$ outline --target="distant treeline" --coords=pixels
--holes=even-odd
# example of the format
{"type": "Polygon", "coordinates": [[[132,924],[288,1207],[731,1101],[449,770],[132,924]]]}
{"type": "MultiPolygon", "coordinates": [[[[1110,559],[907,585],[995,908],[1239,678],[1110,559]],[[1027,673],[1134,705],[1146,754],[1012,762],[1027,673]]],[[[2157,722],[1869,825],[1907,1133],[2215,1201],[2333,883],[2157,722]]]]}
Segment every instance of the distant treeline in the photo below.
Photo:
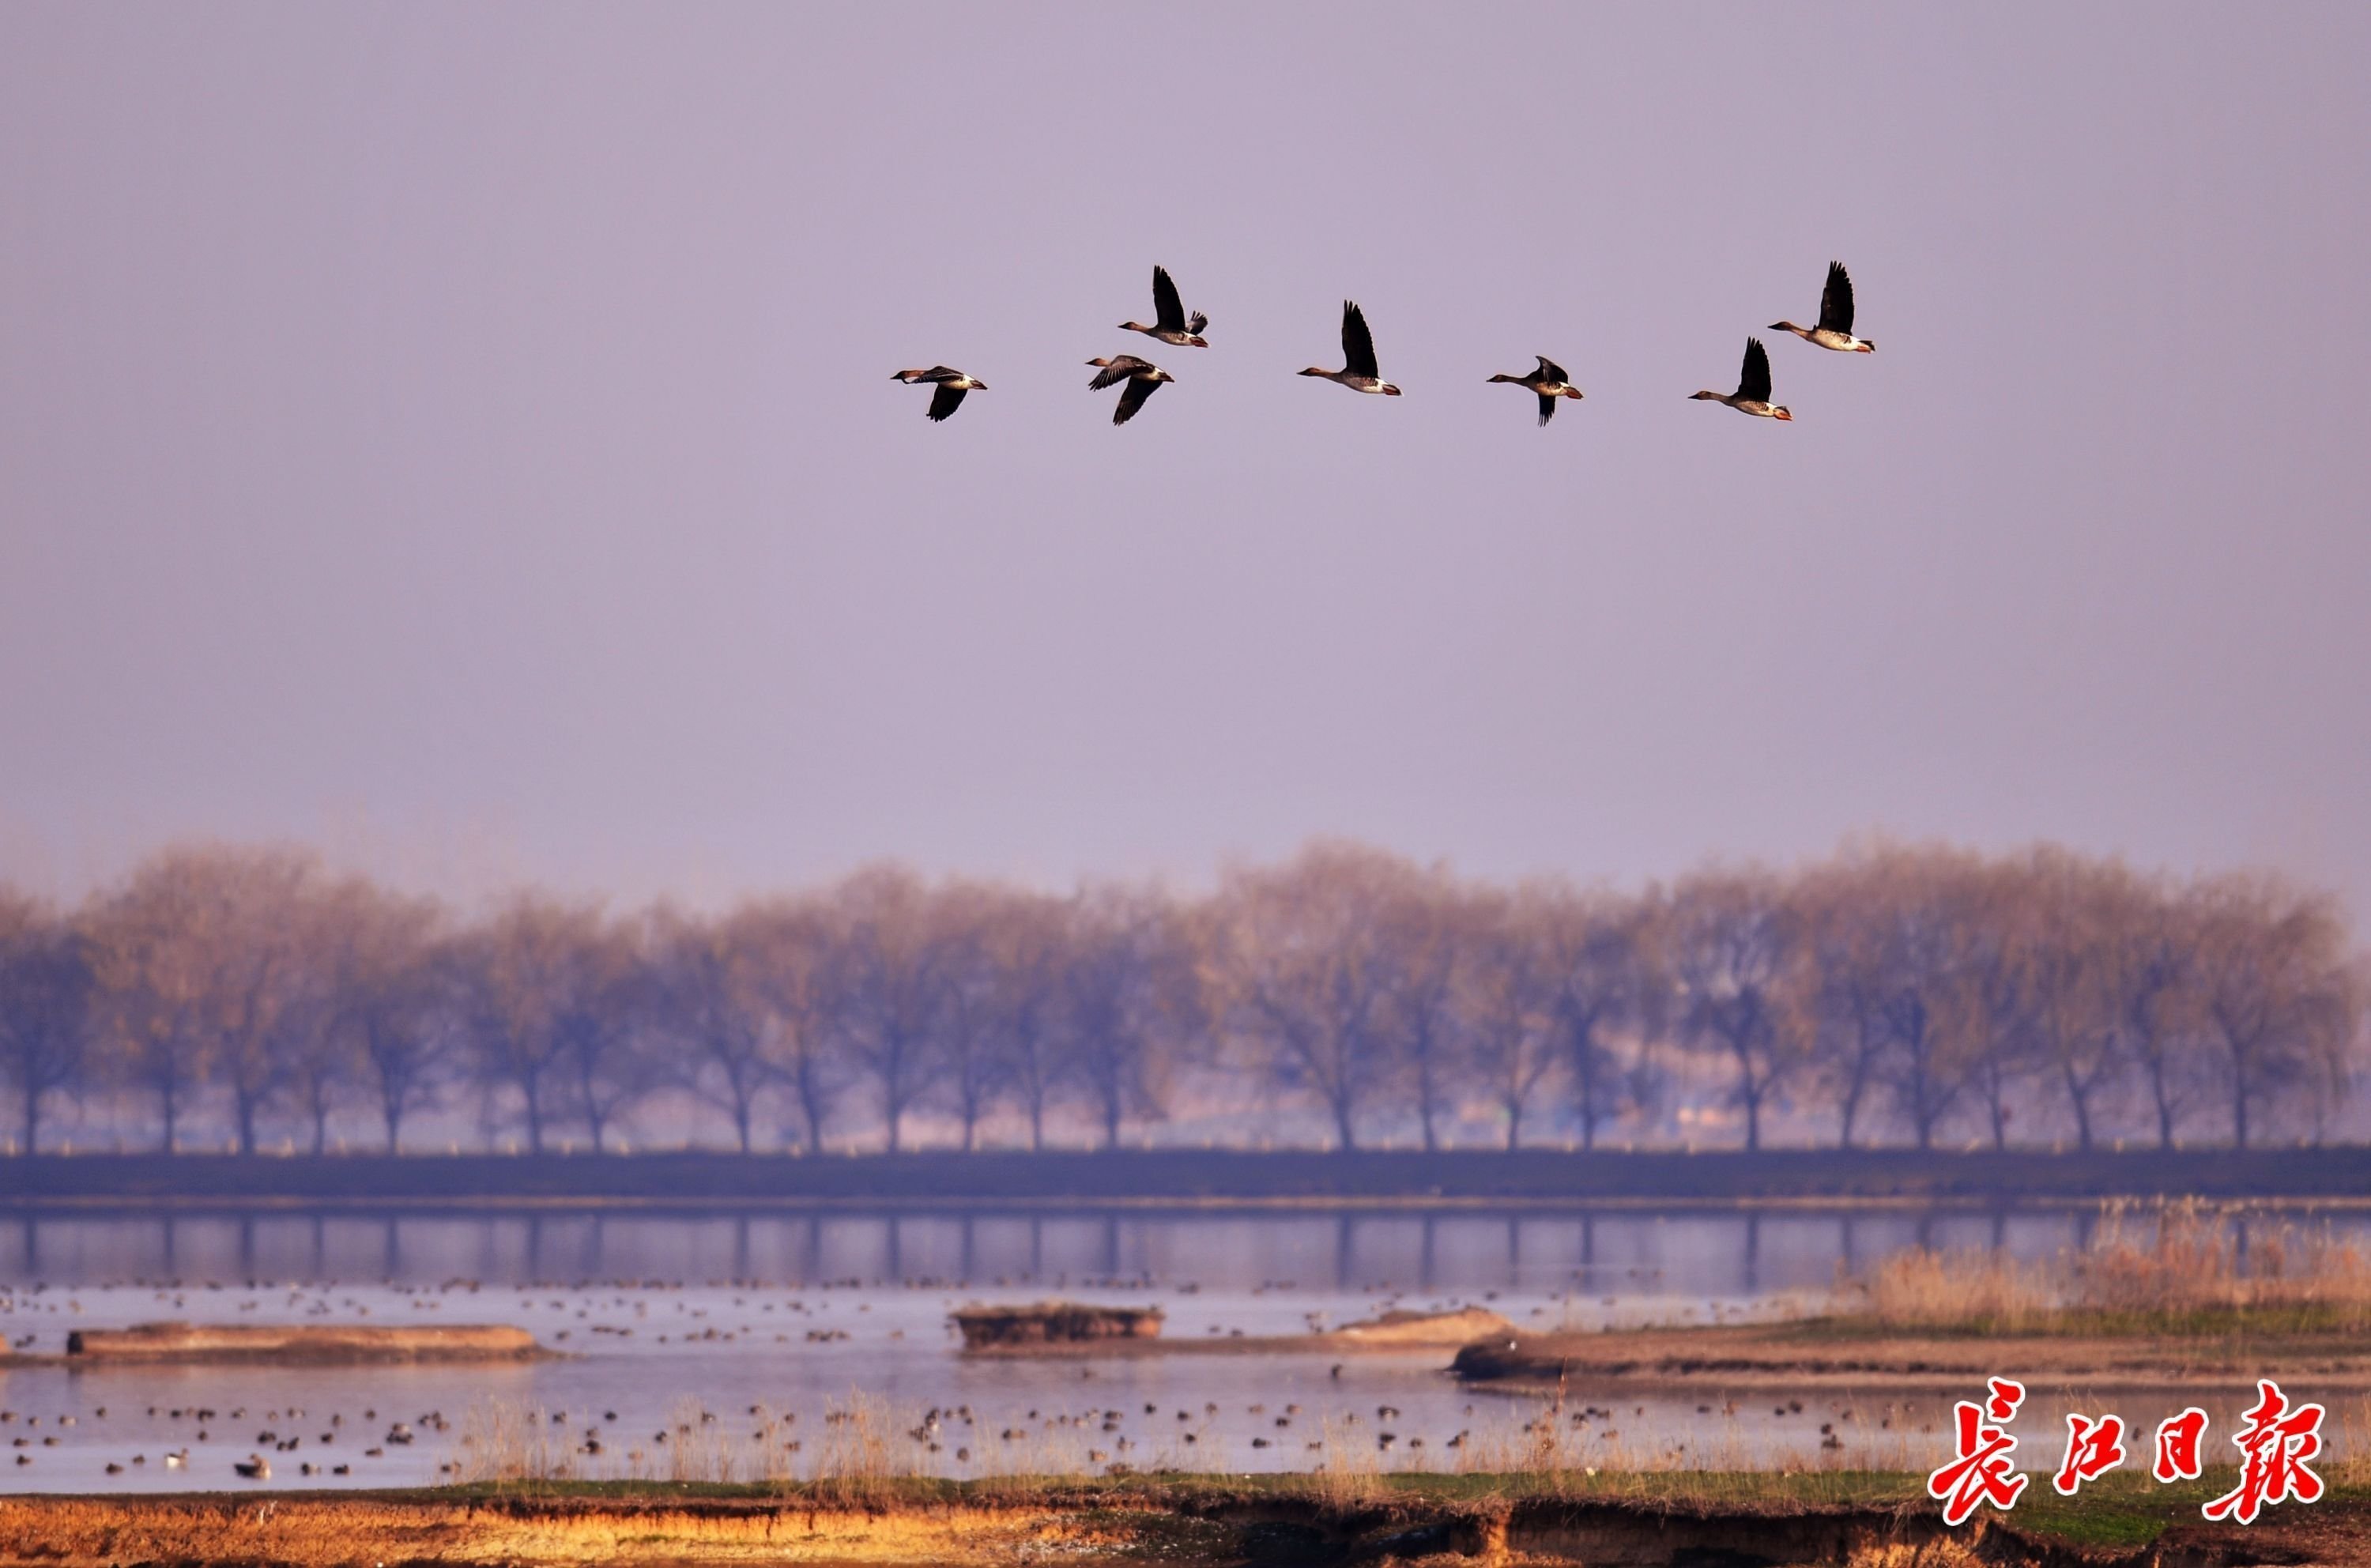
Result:
{"type": "Polygon", "coordinates": [[[22,1102],[20,1152],[39,1147],[53,1108],[136,1107],[168,1153],[202,1117],[252,1153],[268,1135],[327,1147],[333,1124],[365,1113],[395,1151],[409,1120],[430,1111],[471,1113],[486,1146],[515,1129],[532,1152],[577,1137],[610,1148],[637,1110],[666,1096],[707,1106],[723,1147],[908,1147],[909,1124],[927,1117],[973,1148],[988,1127],[1022,1128],[1042,1148],[1049,1118],[1088,1123],[1107,1147],[1173,1112],[1182,1083],[1247,1104],[1301,1104],[1321,1113],[1338,1148],[1399,1128],[1439,1148],[1479,1105],[1508,1148],[1544,1135],[1581,1144],[1671,1097],[1718,1093],[1751,1150],[1777,1110],[1819,1120],[1840,1147],[1886,1140],[1924,1149],[1960,1128],[2005,1149],[2054,1124],[2082,1147],[2134,1133],[2169,1148],[2186,1135],[2244,1147],[2271,1122],[2319,1137],[2362,1063],[2363,967],[2334,901],[2262,873],[2169,880],[2049,847],[2002,858],[1937,847],[1876,847],[1790,872],[1715,867],[1633,895],[1545,880],[1495,885],[1352,844],[1320,842],[1282,866],[1232,868],[1203,896],[1103,884],[1066,896],[876,867],[815,892],[754,900],[710,917],[662,906],[628,913],[529,893],[470,919],[283,848],[173,847],[70,911],[0,888],[0,1073],[22,1102]]]}

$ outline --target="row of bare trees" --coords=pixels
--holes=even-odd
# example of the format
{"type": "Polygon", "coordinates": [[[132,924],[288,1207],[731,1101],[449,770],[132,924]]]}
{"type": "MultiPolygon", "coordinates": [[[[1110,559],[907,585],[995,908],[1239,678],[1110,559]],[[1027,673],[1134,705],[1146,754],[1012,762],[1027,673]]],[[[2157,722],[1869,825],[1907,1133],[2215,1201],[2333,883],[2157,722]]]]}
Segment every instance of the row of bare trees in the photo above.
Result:
{"type": "Polygon", "coordinates": [[[1713,868],[1637,895],[1544,881],[1487,885],[1354,844],[1318,843],[1285,865],[1233,868],[1203,897],[1105,885],[1067,896],[873,868],[826,889],[698,917],[665,906],[627,914],[530,894],[469,920],[288,849],[172,848],[71,911],[0,888],[0,1076],[22,1105],[18,1149],[36,1149],[54,1111],[137,1114],[168,1150],[202,1120],[249,1152],[271,1132],[324,1149],[336,1128],[367,1120],[388,1150],[423,1116],[541,1150],[577,1136],[604,1150],[656,1105],[696,1106],[739,1150],[870,1141],[895,1151],[924,1123],[970,1148],[999,1127],[1043,1147],[1050,1122],[1093,1127],[1103,1143],[1177,1113],[1215,1124],[1228,1107],[1304,1108],[1337,1147],[1411,1134],[1428,1148],[1471,1140],[1477,1122],[1510,1148],[1532,1133],[1589,1145],[1617,1125],[1651,1139],[1677,1111],[1759,1148],[1774,1118],[1845,1147],[1883,1135],[1925,1148],[1957,1128],[2005,1147],[2054,1127],[2082,1147],[2135,1130],[2167,1146],[2203,1132],[2244,1147],[2271,1121],[2322,1136],[2360,1065],[2364,969],[2332,901],[2260,873],[2174,882],[2047,847],[2008,858],[1903,846],[1857,850],[1794,872],[1713,868]]]}

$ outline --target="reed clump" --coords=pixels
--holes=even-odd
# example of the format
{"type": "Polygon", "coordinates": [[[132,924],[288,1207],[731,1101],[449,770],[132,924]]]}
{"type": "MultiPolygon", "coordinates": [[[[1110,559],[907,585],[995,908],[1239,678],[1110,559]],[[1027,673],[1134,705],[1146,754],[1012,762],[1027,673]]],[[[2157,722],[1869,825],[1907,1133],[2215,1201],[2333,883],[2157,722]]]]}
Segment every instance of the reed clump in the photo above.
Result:
{"type": "Polygon", "coordinates": [[[903,1482],[928,1472],[923,1444],[885,1400],[852,1392],[846,1401],[828,1403],[820,1430],[802,1434],[796,1414],[758,1403],[742,1415],[711,1411],[692,1398],[677,1401],[660,1429],[630,1442],[596,1422],[555,1417],[539,1405],[518,1401],[483,1400],[463,1412],[457,1436],[438,1473],[457,1483],[532,1491],[538,1483],[661,1482],[708,1486],[769,1485],[780,1493],[805,1483],[823,1500],[867,1506],[903,1482]]]}
{"type": "Polygon", "coordinates": [[[835,1401],[827,1407],[809,1480],[819,1499],[844,1505],[871,1506],[889,1501],[900,1482],[924,1472],[916,1442],[895,1416],[887,1401],[871,1394],[852,1391],[844,1401],[835,1401]]]}
{"type": "Polygon", "coordinates": [[[489,1484],[504,1488],[582,1478],[575,1453],[542,1406],[512,1401],[482,1401],[464,1412],[457,1444],[446,1473],[462,1484],[489,1484]]]}
{"type": "Polygon", "coordinates": [[[1312,1473],[1314,1495],[1330,1506],[1346,1509],[1371,1505],[1383,1495],[1382,1452],[1363,1427],[1338,1415],[1327,1415],[1323,1422],[1323,1460],[1312,1473]]]}
{"type": "Polygon", "coordinates": [[[2057,1286],[2046,1265],[2023,1263],[1996,1254],[1914,1249],[1900,1252],[1840,1282],[1838,1307],[1844,1314],[1895,1328],[1937,1328],[1960,1324],[1981,1324],[1993,1332],[2025,1332],[2046,1320],[2058,1308],[2057,1286]]]}

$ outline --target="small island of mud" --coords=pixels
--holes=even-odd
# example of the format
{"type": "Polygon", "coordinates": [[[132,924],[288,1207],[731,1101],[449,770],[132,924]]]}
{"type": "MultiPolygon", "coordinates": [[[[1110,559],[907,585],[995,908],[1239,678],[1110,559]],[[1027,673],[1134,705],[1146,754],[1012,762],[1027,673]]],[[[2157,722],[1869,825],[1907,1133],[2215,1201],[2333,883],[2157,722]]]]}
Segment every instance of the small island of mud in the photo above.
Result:
{"type": "Polygon", "coordinates": [[[1160,1338],[1164,1318],[1160,1308],[1106,1307],[1068,1302],[1049,1302],[1012,1307],[969,1306],[951,1315],[968,1354],[1020,1355],[1098,1355],[1162,1354],[1246,1355],[1450,1350],[1481,1339],[1504,1343],[1515,1337],[1512,1324],[1499,1314],[1470,1307],[1440,1312],[1396,1310],[1333,1330],[1287,1335],[1222,1335],[1174,1339],[1160,1338]]]}
{"type": "Polygon", "coordinates": [[[968,1306],[952,1314],[967,1351],[1040,1349],[1049,1345],[1080,1345],[1115,1340],[1150,1340],[1158,1337],[1165,1318],[1161,1307],[1105,1307],[1051,1300],[1020,1307],[968,1306]]]}
{"type": "Polygon", "coordinates": [[[68,1366],[235,1363],[307,1364],[405,1362],[524,1361],[553,1356],[524,1329],[507,1325],[387,1326],[377,1325],[202,1325],[166,1320],[111,1330],[80,1330],[69,1334],[64,1362],[68,1366]]]}

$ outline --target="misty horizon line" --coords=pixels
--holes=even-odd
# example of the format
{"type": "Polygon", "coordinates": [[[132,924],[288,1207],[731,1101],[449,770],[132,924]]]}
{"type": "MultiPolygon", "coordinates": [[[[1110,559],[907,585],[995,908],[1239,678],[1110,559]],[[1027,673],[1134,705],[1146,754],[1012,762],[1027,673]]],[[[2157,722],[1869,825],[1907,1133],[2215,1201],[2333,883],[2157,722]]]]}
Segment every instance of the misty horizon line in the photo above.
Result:
{"type": "MultiPolygon", "coordinates": [[[[135,881],[145,868],[180,854],[276,855],[302,859],[314,870],[426,900],[466,920],[537,898],[614,915],[634,910],[699,915],[821,894],[882,871],[912,877],[933,892],[972,887],[1061,899],[1108,890],[1195,900],[1218,892],[1231,872],[1280,866],[1333,847],[1379,855],[1428,875],[1493,888],[1562,887],[1577,892],[1650,898],[1693,876],[1732,873],[1792,877],[1822,866],[1893,853],[1968,855],[2007,860],[2063,852],[2147,882],[2176,883],[2237,874],[2271,875],[2335,905],[2353,928],[2359,911],[2330,882],[2298,874],[2270,856],[2190,866],[2146,862],[2120,851],[2099,851],[2041,833],[1999,844],[1869,826],[1845,833],[1827,847],[1778,856],[1711,848],[1669,872],[1638,876],[1551,866],[1509,875],[1463,870],[1451,854],[1428,855],[1353,832],[1314,829],[1283,850],[1229,849],[1198,869],[1166,866],[1133,871],[1086,870],[1065,875],[991,868],[932,867],[895,852],[869,854],[818,874],[705,889],[671,886],[647,893],[526,875],[413,873],[388,864],[385,850],[349,847],[298,834],[246,835],[201,831],[161,836],[107,872],[42,876],[0,854],[0,888],[57,908],[95,902],[135,881]]],[[[396,861],[453,860],[448,855],[398,853],[396,861]]],[[[500,860],[500,851],[462,858],[500,860]]]]}

